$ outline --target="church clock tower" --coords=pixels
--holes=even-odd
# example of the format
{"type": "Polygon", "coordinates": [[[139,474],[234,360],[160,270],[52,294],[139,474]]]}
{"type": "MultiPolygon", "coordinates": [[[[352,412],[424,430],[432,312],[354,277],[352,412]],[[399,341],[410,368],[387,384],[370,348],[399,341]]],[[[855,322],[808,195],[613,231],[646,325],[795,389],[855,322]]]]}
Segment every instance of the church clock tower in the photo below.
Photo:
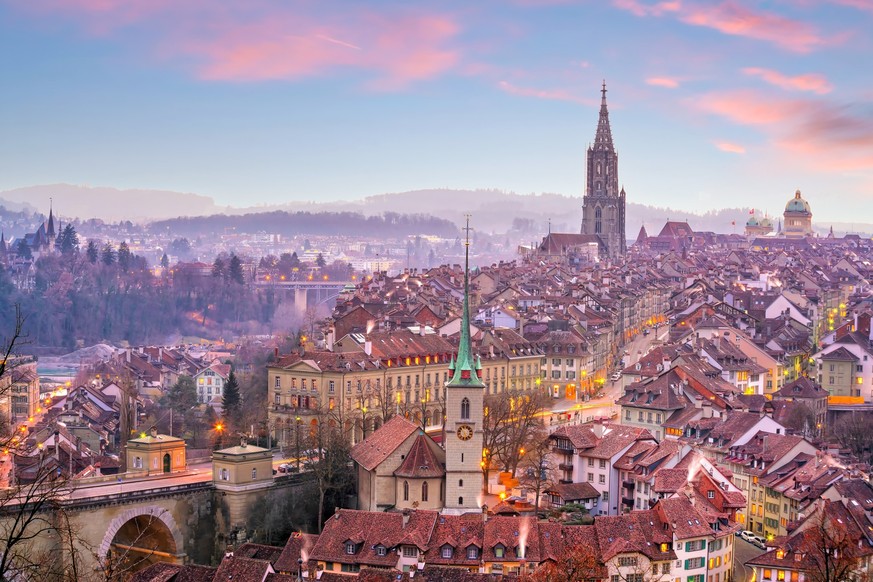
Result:
{"type": "Polygon", "coordinates": [[[466,225],[464,290],[462,319],[457,357],[453,359],[449,369],[451,376],[446,384],[445,435],[446,466],[445,513],[463,513],[480,511],[478,499],[482,490],[482,474],[480,466],[483,444],[483,410],[484,384],[481,380],[481,363],[474,358],[470,333],[469,312],[469,216],[466,225]]]}
{"type": "Polygon", "coordinates": [[[625,221],[625,192],[623,188],[619,189],[617,166],[617,154],[613,144],[606,100],[606,86],[604,81],[602,88],[602,98],[598,124],[594,144],[587,149],[587,174],[586,187],[583,203],[583,219],[581,229],[582,234],[597,235],[605,247],[605,255],[615,258],[625,254],[626,250],[625,221]]]}

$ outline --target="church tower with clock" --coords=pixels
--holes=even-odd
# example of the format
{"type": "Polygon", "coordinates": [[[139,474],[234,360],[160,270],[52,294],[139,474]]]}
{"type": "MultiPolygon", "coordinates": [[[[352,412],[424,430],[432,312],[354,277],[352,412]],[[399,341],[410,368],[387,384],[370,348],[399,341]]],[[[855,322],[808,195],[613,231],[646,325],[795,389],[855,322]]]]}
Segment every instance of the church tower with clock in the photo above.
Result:
{"type": "Polygon", "coordinates": [[[482,474],[480,466],[483,446],[484,384],[481,379],[481,363],[474,357],[470,333],[469,312],[469,218],[466,227],[463,311],[457,356],[450,365],[450,380],[446,383],[445,436],[446,468],[445,485],[445,513],[458,513],[481,511],[478,501],[482,488],[482,474]]]}

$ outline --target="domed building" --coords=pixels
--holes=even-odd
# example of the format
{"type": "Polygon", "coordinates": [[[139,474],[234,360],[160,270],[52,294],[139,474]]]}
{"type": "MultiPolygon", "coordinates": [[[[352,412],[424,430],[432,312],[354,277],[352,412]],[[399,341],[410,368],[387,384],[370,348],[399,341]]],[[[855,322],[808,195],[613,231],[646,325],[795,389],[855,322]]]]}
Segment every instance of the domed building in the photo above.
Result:
{"type": "Polygon", "coordinates": [[[759,220],[756,215],[753,214],[748,220],[745,226],[745,233],[747,237],[752,238],[766,235],[772,232],[773,230],[772,222],[766,217],[759,220]]]}
{"type": "Polygon", "coordinates": [[[804,238],[809,236],[813,236],[812,223],[812,213],[808,202],[802,198],[800,190],[797,190],[794,197],[786,205],[783,216],[784,220],[783,235],[786,238],[804,238]]]}

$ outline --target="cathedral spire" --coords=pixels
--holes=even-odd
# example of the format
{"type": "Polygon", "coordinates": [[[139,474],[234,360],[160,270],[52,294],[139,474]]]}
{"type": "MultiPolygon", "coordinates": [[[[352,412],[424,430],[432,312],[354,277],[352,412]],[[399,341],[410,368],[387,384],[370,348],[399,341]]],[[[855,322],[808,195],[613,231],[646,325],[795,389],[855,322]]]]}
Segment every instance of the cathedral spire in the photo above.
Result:
{"type": "Polygon", "coordinates": [[[607,91],[604,79],[602,86],[602,94],[600,111],[594,146],[594,150],[605,150],[612,151],[614,150],[609,120],[606,96],[607,91]]]}
{"type": "Polygon", "coordinates": [[[48,218],[47,229],[47,234],[51,241],[54,242],[55,232],[53,214],[53,201],[50,197],[50,213],[48,218]]]}
{"type": "Polygon", "coordinates": [[[457,356],[450,368],[452,372],[452,376],[446,386],[447,388],[458,387],[485,387],[479,376],[480,365],[474,358],[470,333],[469,310],[469,253],[470,239],[469,214],[466,221],[464,289],[462,318],[457,356]]]}

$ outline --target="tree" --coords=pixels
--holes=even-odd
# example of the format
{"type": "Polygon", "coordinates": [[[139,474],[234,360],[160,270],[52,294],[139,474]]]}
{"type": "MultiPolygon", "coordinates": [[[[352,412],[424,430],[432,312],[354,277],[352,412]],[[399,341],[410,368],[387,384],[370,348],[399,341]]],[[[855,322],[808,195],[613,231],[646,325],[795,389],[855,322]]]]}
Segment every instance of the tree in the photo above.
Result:
{"type": "Polygon", "coordinates": [[[176,383],[170,389],[167,394],[166,399],[172,409],[177,412],[183,414],[198,404],[195,382],[193,378],[187,375],[180,375],[176,383]]]}
{"type": "Polygon", "coordinates": [[[167,269],[169,268],[169,260],[168,256],[165,251],[162,256],[160,260],[160,264],[162,268],[166,270],[167,269]]]}
{"type": "Polygon", "coordinates": [[[113,247],[110,242],[106,242],[103,247],[101,255],[101,259],[104,265],[108,266],[112,266],[116,261],[116,253],[113,247]]]}
{"type": "Polygon", "coordinates": [[[224,261],[220,255],[214,260],[211,273],[214,278],[226,280],[227,278],[227,270],[224,261]]]}
{"type": "Polygon", "coordinates": [[[796,529],[797,533],[789,540],[792,551],[802,555],[799,565],[805,572],[805,579],[811,582],[840,582],[848,580],[867,579],[856,576],[865,550],[859,547],[859,540],[863,540],[864,532],[859,530],[841,503],[827,500],[820,500],[818,508],[803,524],[796,529]]]}
{"type": "Polygon", "coordinates": [[[810,437],[817,434],[817,430],[815,416],[814,412],[803,402],[796,400],[784,403],[791,408],[789,408],[787,416],[784,421],[784,425],[788,428],[793,430],[795,434],[801,434],[805,436],[810,437]]]}
{"type": "Polygon", "coordinates": [[[349,423],[339,412],[339,407],[320,410],[316,418],[317,424],[312,426],[308,440],[311,449],[315,454],[306,461],[306,468],[313,476],[316,482],[319,496],[318,507],[318,532],[322,529],[327,498],[332,495],[334,499],[334,507],[338,506],[353,482],[353,471],[348,469],[351,463],[350,450],[350,438],[344,429],[349,423]]]}
{"type": "Polygon", "coordinates": [[[69,255],[78,250],[79,246],[79,239],[74,227],[70,224],[67,224],[59,235],[56,245],[57,247],[63,255],[69,255]]]}
{"type": "Polygon", "coordinates": [[[543,424],[541,414],[547,403],[549,397],[539,392],[503,392],[485,397],[483,432],[483,460],[482,464],[485,492],[487,491],[490,472],[497,463],[505,471],[511,472],[514,476],[525,450],[536,443],[534,435],[540,434],[535,430],[543,424]]]}
{"type": "Polygon", "coordinates": [[[567,548],[558,561],[551,561],[539,566],[530,578],[531,582],[588,582],[594,580],[607,579],[605,566],[596,553],[593,543],[579,543],[567,548]]]}
{"type": "Polygon", "coordinates": [[[130,269],[132,262],[132,254],[126,242],[122,241],[119,245],[117,256],[119,266],[121,267],[124,272],[126,272],[130,269]]]}
{"type": "Polygon", "coordinates": [[[96,264],[99,258],[99,250],[95,241],[90,239],[87,244],[86,250],[86,254],[88,261],[92,264],[96,264]]]}
{"type": "Polygon", "coordinates": [[[322,253],[318,253],[317,257],[315,262],[317,267],[322,268],[326,265],[326,261],[322,253]]]}
{"type": "Polygon", "coordinates": [[[523,453],[520,465],[521,474],[519,479],[522,486],[535,492],[535,509],[539,511],[541,494],[552,484],[552,474],[554,470],[548,437],[544,427],[539,427],[531,438],[531,442],[523,453]]]}
{"type": "Polygon", "coordinates": [[[223,415],[225,419],[236,425],[239,419],[239,415],[241,407],[241,400],[239,386],[234,371],[231,370],[227,380],[224,385],[222,402],[223,406],[223,415]]]}
{"type": "Polygon", "coordinates": [[[16,253],[19,258],[26,260],[30,260],[33,258],[30,246],[26,242],[23,238],[18,241],[16,248],[16,253]]]}
{"type": "Polygon", "coordinates": [[[853,411],[839,419],[835,424],[833,430],[834,435],[844,447],[850,449],[855,456],[862,462],[869,462],[871,458],[871,451],[873,451],[873,432],[869,429],[873,421],[873,413],[859,413],[853,411]]]}
{"type": "Polygon", "coordinates": [[[241,261],[237,255],[233,254],[230,259],[228,276],[231,282],[236,283],[240,285],[244,284],[244,275],[241,261]]]}

